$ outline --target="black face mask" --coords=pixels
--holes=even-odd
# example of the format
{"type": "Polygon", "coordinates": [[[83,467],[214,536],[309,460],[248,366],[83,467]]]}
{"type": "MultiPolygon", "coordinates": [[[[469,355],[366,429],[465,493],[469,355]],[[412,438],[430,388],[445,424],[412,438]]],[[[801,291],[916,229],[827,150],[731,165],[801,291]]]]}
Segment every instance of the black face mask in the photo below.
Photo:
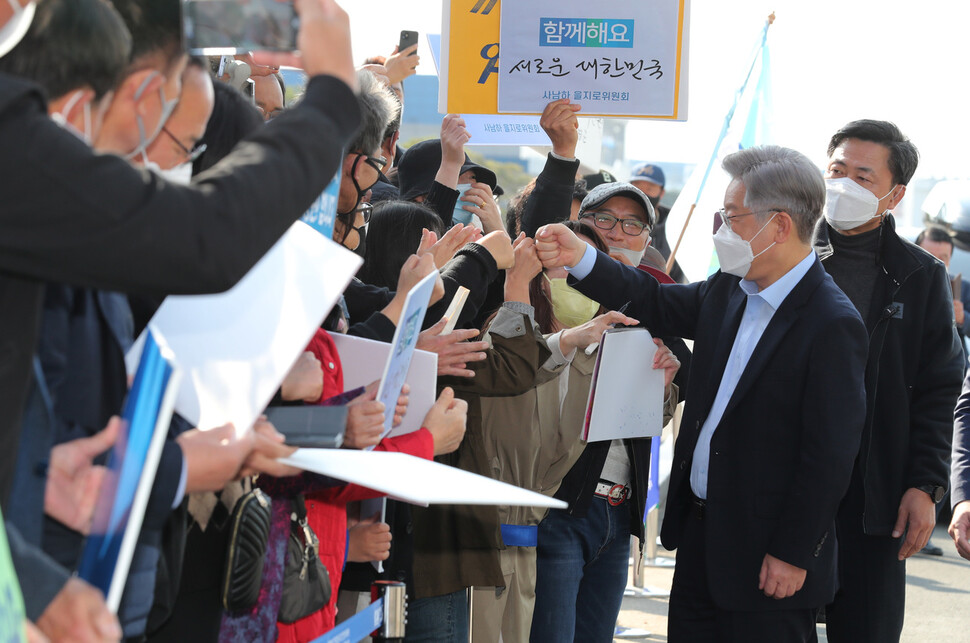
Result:
{"type": "Polygon", "coordinates": [[[654,208],[655,210],[658,208],[660,201],[661,198],[658,196],[648,196],[647,198],[654,208]]]}

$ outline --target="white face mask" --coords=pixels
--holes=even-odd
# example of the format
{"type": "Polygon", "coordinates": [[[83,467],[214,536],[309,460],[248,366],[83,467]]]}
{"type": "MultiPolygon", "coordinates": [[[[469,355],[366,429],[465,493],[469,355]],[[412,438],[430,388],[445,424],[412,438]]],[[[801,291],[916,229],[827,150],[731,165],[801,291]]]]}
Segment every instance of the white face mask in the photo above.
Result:
{"type": "MultiPolygon", "coordinates": [[[[873,218],[881,215],[878,211],[878,203],[883,200],[850,178],[845,177],[826,179],[826,202],[823,209],[823,215],[830,226],[840,231],[851,230],[865,224],[873,218]]],[[[893,192],[896,186],[894,185],[884,198],[893,192]]]]}
{"type": "Polygon", "coordinates": [[[619,247],[611,246],[608,247],[610,254],[616,254],[621,255],[627,259],[632,266],[638,266],[641,262],[646,250],[646,244],[641,251],[637,251],[619,247]]]}
{"type": "Polygon", "coordinates": [[[72,110],[74,106],[83,96],[83,90],[77,90],[65,104],[61,112],[54,112],[50,117],[60,126],[75,135],[89,145],[92,145],[92,126],[90,106],[90,101],[85,103],[83,107],[84,123],[84,131],[80,131],[69,122],[67,116],[72,110]]]}
{"type": "Polygon", "coordinates": [[[154,171],[171,183],[179,185],[189,185],[192,177],[192,163],[184,163],[165,170],[153,168],[154,171]]]}
{"type": "Polygon", "coordinates": [[[17,0],[7,0],[13,10],[13,16],[0,29],[0,57],[4,56],[20,42],[30,27],[35,11],[35,3],[31,2],[27,7],[21,7],[17,0]]]}
{"type": "MultiPolygon", "coordinates": [[[[775,243],[774,241],[757,255],[753,255],[750,241],[743,239],[725,223],[717,231],[713,236],[714,243],[721,271],[742,278],[746,276],[751,267],[753,260],[771,248],[775,243]]],[[[752,238],[752,242],[777,215],[777,211],[772,216],[752,238]]]]}
{"type": "MultiPolygon", "coordinates": [[[[139,143],[134,150],[124,157],[127,160],[135,159],[140,156],[143,164],[147,166],[148,162],[146,151],[160,132],[178,104],[179,98],[167,100],[164,93],[164,75],[163,83],[159,88],[159,96],[162,107],[159,121],[153,132],[149,135],[146,131],[144,121],[140,113],[136,115],[136,122],[139,134],[139,143]]],[[[142,84],[135,92],[134,99],[139,101],[147,88],[156,75],[161,76],[160,72],[154,71],[145,78],[142,84]]]]}

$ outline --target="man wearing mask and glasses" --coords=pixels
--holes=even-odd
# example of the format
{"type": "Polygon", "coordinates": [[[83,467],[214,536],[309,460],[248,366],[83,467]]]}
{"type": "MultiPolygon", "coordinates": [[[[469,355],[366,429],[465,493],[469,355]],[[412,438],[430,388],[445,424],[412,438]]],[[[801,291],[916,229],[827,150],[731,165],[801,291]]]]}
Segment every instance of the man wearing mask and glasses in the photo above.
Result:
{"type": "Polygon", "coordinates": [[[694,340],[688,399],[676,445],[661,536],[665,547],[678,550],[669,609],[668,640],[672,642],[815,642],[815,613],[834,596],[837,587],[835,521],[838,504],[847,488],[864,421],[865,329],[854,307],[826,274],[811,248],[812,232],[824,206],[825,187],[817,168],[802,153],[769,145],[740,151],[726,157],[722,165],[731,177],[714,243],[721,269],[702,283],[665,285],[594,250],[561,225],[546,225],[537,233],[537,252],[545,267],[567,266],[572,287],[614,309],[630,301],[627,313],[655,331],[694,340]]]}
{"type": "Polygon", "coordinates": [[[356,75],[361,89],[358,98],[362,116],[362,128],[351,143],[343,160],[337,207],[337,216],[334,229],[334,240],[363,257],[366,240],[365,227],[370,215],[370,190],[382,176],[382,169],[387,162],[380,153],[385,127],[400,113],[400,105],[390,90],[379,81],[375,75],[366,70],[359,70],[356,75]]]}
{"type": "Polygon", "coordinates": [[[901,200],[918,164],[918,151],[893,123],[864,119],[846,124],[830,139],[826,174],[827,203],[816,233],[815,248],[823,266],[856,307],[867,327],[866,416],[864,433],[850,485],[838,513],[840,588],[834,602],[826,607],[827,637],[834,643],[891,643],[900,639],[905,609],[905,560],[925,545],[935,525],[936,508],[946,491],[954,409],[963,377],[963,357],[953,320],[952,296],[945,266],[921,249],[897,235],[891,212],[901,200]]]}

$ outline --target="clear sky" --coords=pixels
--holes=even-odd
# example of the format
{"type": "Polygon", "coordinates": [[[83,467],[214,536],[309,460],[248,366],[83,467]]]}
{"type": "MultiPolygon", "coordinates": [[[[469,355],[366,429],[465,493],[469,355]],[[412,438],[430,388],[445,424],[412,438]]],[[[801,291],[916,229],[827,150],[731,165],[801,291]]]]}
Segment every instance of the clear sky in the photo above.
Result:
{"type": "MultiPolygon", "coordinates": [[[[970,176],[970,89],[970,50],[965,33],[970,21],[970,2],[959,0],[775,0],[692,0],[690,15],[689,121],[683,123],[633,122],[628,130],[628,156],[657,161],[697,163],[707,159],[735,90],[739,87],[766,16],[774,10],[777,18],[770,31],[774,95],[773,142],[798,149],[823,165],[828,137],[841,125],[858,117],[894,120],[919,148],[922,158],[917,177],[953,178],[970,176]]],[[[343,0],[342,5],[350,12],[356,58],[392,51],[402,28],[434,33],[441,31],[441,0],[343,0]]],[[[423,37],[421,74],[434,71],[423,37]]]]}

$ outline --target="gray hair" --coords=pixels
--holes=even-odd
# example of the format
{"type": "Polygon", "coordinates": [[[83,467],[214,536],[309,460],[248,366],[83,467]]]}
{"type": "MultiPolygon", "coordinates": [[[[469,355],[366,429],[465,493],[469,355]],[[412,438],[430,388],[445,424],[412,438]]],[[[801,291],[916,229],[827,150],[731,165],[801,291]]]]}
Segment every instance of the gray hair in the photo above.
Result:
{"type": "Polygon", "coordinates": [[[735,180],[742,182],[746,189],[744,205],[754,211],[763,213],[758,215],[759,220],[765,221],[774,211],[784,211],[791,216],[800,240],[807,243],[811,240],[816,223],[821,215],[826,196],[825,187],[821,172],[805,155],[792,149],[770,145],[742,150],[728,155],[722,163],[723,169],[735,180]]]}
{"type": "Polygon", "coordinates": [[[395,95],[370,72],[365,70],[359,70],[356,75],[360,89],[358,97],[358,102],[361,113],[361,128],[350,147],[348,152],[361,152],[365,154],[373,154],[379,150],[383,141],[385,132],[389,124],[399,116],[401,107],[395,95]]]}

